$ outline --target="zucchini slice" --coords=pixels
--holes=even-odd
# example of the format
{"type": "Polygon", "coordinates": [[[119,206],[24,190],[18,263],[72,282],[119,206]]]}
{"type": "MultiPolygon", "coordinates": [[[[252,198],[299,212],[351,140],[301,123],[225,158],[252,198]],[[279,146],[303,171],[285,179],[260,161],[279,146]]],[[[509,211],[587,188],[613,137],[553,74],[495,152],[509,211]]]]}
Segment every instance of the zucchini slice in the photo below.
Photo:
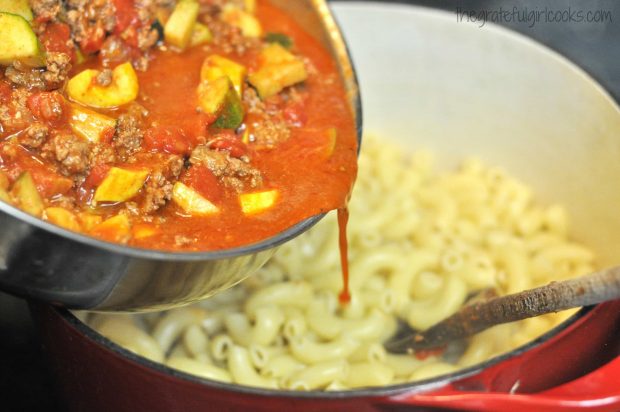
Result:
{"type": "Polygon", "coordinates": [[[191,188],[180,182],[176,182],[173,188],[173,195],[172,197],[173,201],[187,213],[194,216],[206,216],[215,214],[219,212],[219,208],[197,192],[191,188]]]}
{"type": "Polygon", "coordinates": [[[29,66],[36,67],[40,67],[45,65],[43,49],[37,37],[29,23],[25,18],[20,15],[3,12],[0,12],[0,65],[8,66],[17,60],[29,66]]]}
{"type": "Polygon", "coordinates": [[[243,121],[244,113],[243,105],[240,97],[228,77],[221,77],[213,81],[202,81],[198,88],[198,96],[200,108],[207,114],[218,115],[217,120],[212,124],[216,128],[235,129],[240,126],[243,121]]]}
{"type": "Polygon", "coordinates": [[[183,50],[189,45],[199,12],[199,4],[194,0],[181,0],[176,5],[172,13],[166,23],[164,29],[164,35],[166,43],[183,50]]]}
{"type": "Polygon", "coordinates": [[[246,67],[234,61],[218,55],[211,55],[205,59],[201,68],[201,80],[214,81],[221,77],[228,77],[239,95],[242,96],[243,86],[247,71],[246,67]]]}
{"type": "Polygon", "coordinates": [[[30,173],[26,171],[21,174],[15,182],[11,190],[11,194],[20,209],[32,215],[39,217],[42,215],[44,208],[44,203],[37,189],[33,179],[30,173]]]}
{"type": "Polygon", "coordinates": [[[69,80],[67,87],[67,93],[72,100],[86,106],[97,108],[114,108],[132,102],[138,95],[139,87],[138,78],[132,64],[128,62],[115,67],[112,74],[112,81],[110,85],[104,87],[97,84],[95,80],[100,73],[100,71],[92,69],[86,69],[79,73],[69,80]]]}
{"type": "Polygon", "coordinates": [[[144,184],[149,174],[149,170],[127,170],[116,167],[112,167],[96,191],[94,197],[94,202],[123,202],[132,198],[137,194],[144,184]]]}
{"type": "Polygon", "coordinates": [[[28,0],[0,0],[0,12],[10,13],[21,16],[28,21],[33,21],[33,14],[29,4],[28,0]]]}

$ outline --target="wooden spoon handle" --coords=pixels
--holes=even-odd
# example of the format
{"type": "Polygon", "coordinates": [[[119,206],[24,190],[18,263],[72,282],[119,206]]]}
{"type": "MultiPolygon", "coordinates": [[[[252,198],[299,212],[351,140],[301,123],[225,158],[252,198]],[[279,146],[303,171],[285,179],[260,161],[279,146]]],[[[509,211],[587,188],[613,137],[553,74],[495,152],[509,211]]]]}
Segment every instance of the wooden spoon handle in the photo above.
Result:
{"type": "Polygon", "coordinates": [[[548,285],[505,296],[497,297],[485,302],[478,302],[464,307],[455,314],[425,331],[416,333],[411,342],[411,349],[424,349],[440,347],[451,341],[473,335],[494,325],[511,322],[571,308],[590,305],[620,298],[620,267],[613,267],[576,278],[559,282],[552,282],[548,285]]]}

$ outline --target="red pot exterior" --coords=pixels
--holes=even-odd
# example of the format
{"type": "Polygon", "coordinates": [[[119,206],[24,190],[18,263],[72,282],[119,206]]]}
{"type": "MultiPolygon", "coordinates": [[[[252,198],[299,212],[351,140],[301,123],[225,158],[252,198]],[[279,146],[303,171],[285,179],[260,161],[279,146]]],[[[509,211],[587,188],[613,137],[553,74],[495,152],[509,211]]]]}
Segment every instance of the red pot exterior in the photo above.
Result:
{"type": "Polygon", "coordinates": [[[69,411],[151,411],[296,411],[379,411],[424,410],[439,408],[461,408],[471,410],[566,410],[564,400],[574,394],[571,406],[593,407],[597,410],[620,410],[620,357],[611,362],[620,352],[620,300],[597,306],[559,333],[536,342],[527,350],[521,350],[447,378],[420,383],[344,393],[303,393],[296,396],[211,382],[176,372],[128,353],[81,325],[67,313],[48,306],[32,304],[32,313],[38,325],[43,343],[56,377],[59,392],[69,411]],[[575,384],[575,391],[571,391],[571,383],[551,389],[581,377],[575,384]],[[603,399],[597,403],[592,398],[603,399]],[[510,393],[530,395],[507,395],[510,393]]]}

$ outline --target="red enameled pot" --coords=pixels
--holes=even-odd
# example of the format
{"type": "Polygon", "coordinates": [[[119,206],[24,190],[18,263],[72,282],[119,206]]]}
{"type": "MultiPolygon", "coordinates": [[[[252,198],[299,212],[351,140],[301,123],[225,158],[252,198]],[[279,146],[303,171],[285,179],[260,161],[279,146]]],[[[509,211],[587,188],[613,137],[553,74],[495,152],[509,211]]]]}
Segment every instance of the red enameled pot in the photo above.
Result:
{"type": "Polygon", "coordinates": [[[483,411],[562,411],[587,409],[599,411],[620,411],[620,300],[582,310],[559,326],[526,346],[484,363],[452,374],[416,383],[342,392],[302,392],[280,391],[252,388],[206,380],[177,371],[135,355],[98,334],[65,310],[34,303],[31,310],[55,374],[59,392],[69,410],[97,412],[147,411],[152,412],[189,411],[388,411],[452,409],[483,411]]]}

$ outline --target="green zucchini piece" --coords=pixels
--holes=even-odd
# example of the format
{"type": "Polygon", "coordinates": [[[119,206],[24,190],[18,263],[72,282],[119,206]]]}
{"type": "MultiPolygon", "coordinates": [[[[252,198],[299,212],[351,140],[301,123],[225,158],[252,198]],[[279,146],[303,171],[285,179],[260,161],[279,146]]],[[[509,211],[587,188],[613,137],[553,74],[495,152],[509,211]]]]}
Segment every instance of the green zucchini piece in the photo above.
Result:
{"type": "Polygon", "coordinates": [[[212,40],[213,36],[210,30],[206,25],[196,22],[193,31],[190,41],[190,46],[192,47],[208,43],[212,40]]]}
{"type": "Polygon", "coordinates": [[[285,34],[281,33],[274,32],[270,32],[265,35],[264,40],[269,43],[277,43],[284,47],[284,48],[289,49],[293,46],[293,42],[292,38],[285,34]]]}
{"type": "Polygon", "coordinates": [[[34,31],[26,19],[19,15],[4,12],[0,12],[0,65],[7,66],[18,60],[29,66],[36,67],[44,66],[45,63],[43,50],[34,31]]]}
{"type": "Polygon", "coordinates": [[[44,203],[29,172],[23,172],[14,183],[10,193],[16,201],[19,208],[28,213],[35,216],[41,216],[44,209],[44,203]]]}
{"type": "Polygon", "coordinates": [[[213,125],[215,128],[235,129],[241,125],[245,114],[240,96],[236,92],[232,83],[228,77],[220,77],[213,81],[203,81],[198,88],[198,93],[200,106],[203,111],[208,114],[219,115],[213,125]]]}
{"type": "Polygon", "coordinates": [[[33,21],[33,14],[29,4],[28,0],[0,0],[0,12],[15,14],[21,16],[28,21],[33,21]]]}
{"type": "Polygon", "coordinates": [[[167,43],[182,50],[188,46],[191,39],[199,11],[199,4],[193,0],[181,0],[175,7],[164,28],[164,35],[167,43]]]}

